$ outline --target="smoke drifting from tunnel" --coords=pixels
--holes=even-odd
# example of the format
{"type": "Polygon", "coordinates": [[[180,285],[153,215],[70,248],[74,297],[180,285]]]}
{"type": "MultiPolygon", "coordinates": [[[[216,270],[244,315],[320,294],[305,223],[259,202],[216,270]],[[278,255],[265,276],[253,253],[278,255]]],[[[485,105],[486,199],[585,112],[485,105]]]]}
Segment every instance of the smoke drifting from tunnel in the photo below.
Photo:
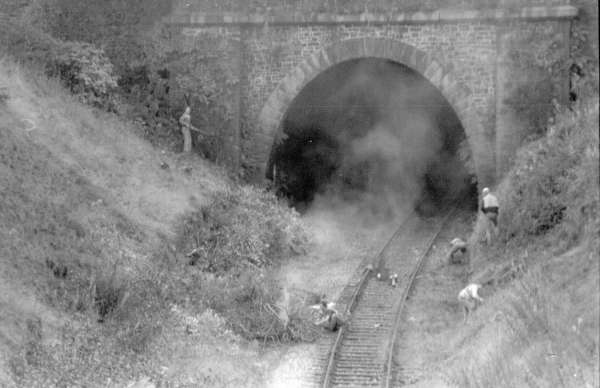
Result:
{"type": "Polygon", "coordinates": [[[457,155],[458,144],[466,137],[457,117],[437,89],[421,76],[407,68],[394,62],[371,58],[344,62],[326,71],[306,86],[293,102],[284,119],[283,130],[289,137],[274,153],[272,164],[277,165],[279,173],[275,183],[281,193],[289,198],[292,205],[303,210],[335,209],[367,218],[380,217],[388,219],[420,204],[435,204],[464,185],[466,173],[457,155]]]}

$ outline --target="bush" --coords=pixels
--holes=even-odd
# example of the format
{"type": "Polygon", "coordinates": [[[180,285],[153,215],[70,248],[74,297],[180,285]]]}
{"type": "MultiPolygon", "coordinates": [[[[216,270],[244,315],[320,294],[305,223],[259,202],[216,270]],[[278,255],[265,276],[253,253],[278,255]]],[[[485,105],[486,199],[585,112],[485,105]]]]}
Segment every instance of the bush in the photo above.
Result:
{"type": "Polygon", "coordinates": [[[318,337],[319,332],[312,322],[311,310],[301,300],[291,298],[285,306],[280,305],[284,300],[282,291],[275,280],[274,276],[256,271],[243,272],[232,270],[226,277],[206,281],[202,293],[206,306],[223,316],[234,331],[249,340],[258,340],[268,342],[279,342],[312,341],[318,337]]]}
{"type": "Polygon", "coordinates": [[[223,272],[235,267],[240,268],[258,268],[269,267],[294,254],[303,251],[310,240],[310,236],[295,211],[284,206],[274,194],[247,186],[227,189],[216,193],[211,203],[205,206],[199,211],[192,213],[183,220],[179,233],[178,250],[186,253],[190,260],[189,264],[209,272],[223,272]]]}
{"type": "Polygon", "coordinates": [[[183,219],[178,233],[180,237],[177,250],[186,254],[188,272],[179,278],[184,283],[198,272],[189,266],[217,274],[207,276],[190,295],[194,295],[207,307],[224,317],[234,331],[248,339],[266,341],[312,341],[318,334],[315,330],[310,313],[300,300],[288,300],[284,308],[280,304],[285,298],[274,277],[264,270],[274,267],[283,260],[304,250],[311,238],[295,211],[287,207],[272,193],[246,186],[229,188],[216,193],[210,203],[183,219]]]}
{"type": "Polygon", "coordinates": [[[589,211],[598,207],[598,106],[597,101],[588,108],[580,111],[570,111],[559,114],[555,125],[549,128],[547,136],[525,146],[519,151],[515,165],[498,190],[501,212],[500,216],[501,236],[504,240],[542,234],[553,229],[561,223],[565,226],[560,230],[573,237],[581,226],[581,215],[585,210],[589,216],[597,212],[589,211]]]}
{"type": "Polygon", "coordinates": [[[74,94],[79,95],[83,102],[106,109],[110,107],[112,95],[116,88],[118,79],[113,73],[113,67],[110,61],[102,49],[98,48],[91,44],[82,42],[67,42],[59,45],[58,50],[54,54],[49,73],[53,75],[57,73],[64,85],[74,94]]]}

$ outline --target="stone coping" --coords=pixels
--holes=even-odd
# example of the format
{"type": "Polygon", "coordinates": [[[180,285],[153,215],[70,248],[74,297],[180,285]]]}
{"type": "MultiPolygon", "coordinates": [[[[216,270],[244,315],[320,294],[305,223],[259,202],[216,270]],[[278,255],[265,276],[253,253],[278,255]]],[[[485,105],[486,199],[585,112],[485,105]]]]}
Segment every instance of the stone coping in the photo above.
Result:
{"type": "Polygon", "coordinates": [[[295,12],[281,13],[275,12],[263,14],[220,13],[184,12],[178,11],[162,19],[163,23],[167,25],[194,26],[237,25],[262,25],[266,23],[270,25],[325,25],[348,24],[419,24],[437,22],[460,22],[482,20],[495,20],[518,19],[532,20],[539,19],[572,19],[578,15],[578,8],[569,5],[554,6],[525,7],[514,11],[503,9],[473,10],[459,10],[443,9],[431,12],[401,13],[391,13],[387,14],[379,13],[345,14],[295,12]]]}

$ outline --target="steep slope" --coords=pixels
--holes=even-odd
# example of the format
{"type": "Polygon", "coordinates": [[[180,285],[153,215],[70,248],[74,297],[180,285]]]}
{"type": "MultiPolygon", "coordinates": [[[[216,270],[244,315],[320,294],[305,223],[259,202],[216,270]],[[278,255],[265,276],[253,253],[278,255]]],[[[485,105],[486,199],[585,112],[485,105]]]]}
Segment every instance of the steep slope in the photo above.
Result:
{"type": "MultiPolygon", "coordinates": [[[[53,82],[21,68],[8,60],[0,60],[0,90],[4,98],[0,110],[0,308],[0,372],[9,362],[10,356],[25,346],[24,342],[37,321],[44,321],[44,336],[52,338],[59,323],[65,317],[59,308],[62,303],[79,303],[61,298],[61,293],[73,283],[84,282],[98,269],[116,265],[117,260],[124,270],[145,266],[147,257],[165,245],[174,234],[174,227],[178,217],[202,203],[211,191],[227,185],[227,177],[219,169],[194,156],[185,157],[155,149],[136,134],[134,126],[80,104],[53,82]],[[68,277],[58,276],[65,267],[68,277]]],[[[6,386],[7,370],[0,373],[0,386],[6,386]]]]}

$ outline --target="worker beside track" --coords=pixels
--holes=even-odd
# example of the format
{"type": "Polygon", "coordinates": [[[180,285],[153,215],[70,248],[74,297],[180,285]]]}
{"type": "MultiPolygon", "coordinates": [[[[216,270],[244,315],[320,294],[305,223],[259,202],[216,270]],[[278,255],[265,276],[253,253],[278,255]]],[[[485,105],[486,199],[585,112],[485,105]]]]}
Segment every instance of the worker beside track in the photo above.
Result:
{"type": "Polygon", "coordinates": [[[324,329],[334,332],[338,330],[345,323],[343,319],[339,315],[338,311],[332,307],[336,304],[323,301],[317,305],[311,306],[314,310],[319,310],[322,316],[322,319],[314,323],[317,325],[323,325],[324,329]]]}
{"type": "Polygon", "coordinates": [[[476,306],[476,301],[483,302],[483,300],[478,294],[478,290],[483,286],[480,284],[470,284],[462,290],[461,290],[458,296],[459,303],[461,306],[463,311],[464,317],[463,323],[466,322],[471,312],[476,306]]]}
{"type": "Polygon", "coordinates": [[[463,256],[466,254],[467,250],[467,244],[463,240],[459,238],[455,238],[450,242],[451,246],[450,250],[449,250],[447,258],[447,263],[450,264],[454,263],[454,256],[457,252],[461,252],[463,256]]]}
{"type": "Polygon", "coordinates": [[[496,233],[497,231],[498,220],[499,206],[497,198],[492,193],[491,195],[490,189],[486,187],[482,192],[483,200],[481,209],[485,217],[485,222],[486,240],[487,244],[491,243],[492,236],[492,232],[496,233]]]}

